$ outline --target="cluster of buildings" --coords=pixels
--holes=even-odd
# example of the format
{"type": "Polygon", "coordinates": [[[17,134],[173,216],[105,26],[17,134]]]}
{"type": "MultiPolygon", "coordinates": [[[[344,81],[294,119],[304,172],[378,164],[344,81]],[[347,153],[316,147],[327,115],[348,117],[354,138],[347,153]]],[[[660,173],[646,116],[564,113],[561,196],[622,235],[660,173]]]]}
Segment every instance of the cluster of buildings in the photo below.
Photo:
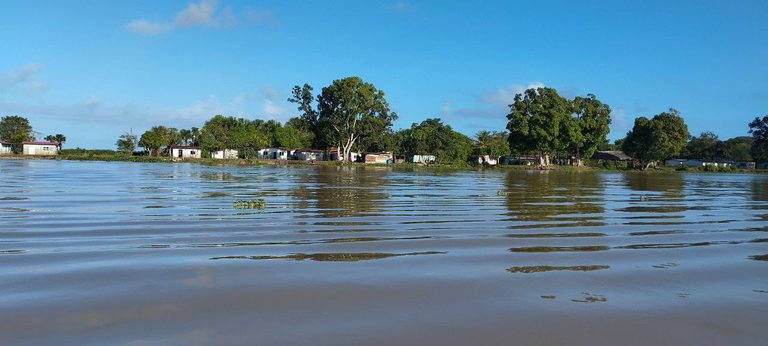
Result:
{"type": "MultiPolygon", "coordinates": [[[[56,142],[22,142],[22,155],[32,155],[43,156],[58,155],[60,152],[60,143],[56,142]]],[[[13,153],[12,148],[12,144],[3,142],[0,142],[0,155],[8,155],[13,153]]]]}
{"type": "MultiPolygon", "coordinates": [[[[341,160],[341,156],[337,148],[332,148],[328,151],[317,149],[294,149],[270,148],[263,148],[258,150],[256,156],[258,159],[281,160],[320,161],[328,160],[332,161],[341,160]]],[[[353,162],[362,162],[372,164],[388,164],[405,162],[406,158],[402,156],[398,156],[391,152],[380,152],[361,154],[353,151],[350,155],[353,162]]],[[[175,159],[202,158],[202,148],[193,146],[178,146],[170,148],[171,157],[175,159]]],[[[237,159],[239,152],[230,148],[225,150],[211,152],[210,157],[216,159],[237,159]]],[[[408,162],[423,163],[434,163],[436,159],[434,155],[411,155],[408,162]]]]}

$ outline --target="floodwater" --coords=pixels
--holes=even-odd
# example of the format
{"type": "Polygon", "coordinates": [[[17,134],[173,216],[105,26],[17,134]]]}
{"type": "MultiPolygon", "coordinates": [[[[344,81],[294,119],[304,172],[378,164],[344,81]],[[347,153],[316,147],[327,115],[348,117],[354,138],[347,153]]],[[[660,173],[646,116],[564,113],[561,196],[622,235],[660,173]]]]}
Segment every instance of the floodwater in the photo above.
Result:
{"type": "Polygon", "coordinates": [[[768,175],[585,173],[495,170],[456,172],[406,171],[380,167],[252,167],[56,161],[0,160],[0,343],[7,345],[392,345],[399,344],[482,345],[538,344],[665,345],[765,345],[768,333],[768,175]],[[252,203],[244,209],[235,202],[265,200],[262,209],[252,203]]]}

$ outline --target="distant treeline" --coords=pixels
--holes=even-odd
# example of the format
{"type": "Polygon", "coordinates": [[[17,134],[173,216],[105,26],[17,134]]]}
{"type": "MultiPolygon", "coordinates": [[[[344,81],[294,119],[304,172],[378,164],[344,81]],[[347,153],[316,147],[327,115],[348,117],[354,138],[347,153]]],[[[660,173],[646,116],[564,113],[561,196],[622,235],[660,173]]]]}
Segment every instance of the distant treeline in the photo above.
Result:
{"type": "MultiPolygon", "coordinates": [[[[243,158],[254,158],[259,149],[270,147],[289,149],[309,148],[326,150],[337,147],[342,160],[350,160],[352,152],[365,153],[388,151],[401,155],[432,154],[439,163],[466,162],[471,155],[488,155],[495,158],[506,156],[535,156],[543,166],[550,164],[550,158],[569,158],[571,163],[589,159],[596,150],[622,150],[643,166],[672,157],[768,162],[768,115],[748,123],[749,135],[721,141],[714,133],[706,131],[697,136],[690,136],[687,126],[677,110],[671,109],[648,118],[639,116],[625,137],[611,144],[607,141],[612,109],[592,94],[568,99],[558,94],[555,89],[546,87],[531,89],[516,95],[509,106],[506,129],[480,131],[472,138],[458,132],[438,118],[430,118],[395,132],[392,127],[398,115],[391,110],[383,91],[355,76],[332,81],[315,96],[313,87],[307,84],[294,86],[288,101],[295,104],[300,114],[284,123],[273,120],[251,119],[217,115],[205,122],[201,128],[182,129],[156,125],[139,136],[129,132],[122,134],[116,142],[117,150],[132,154],[140,146],[150,156],[167,155],[170,148],[177,146],[195,146],[209,152],[233,149],[243,158]]],[[[6,116],[0,122],[0,140],[15,145],[34,137],[27,119],[16,116],[6,116]]],[[[63,134],[49,137],[64,142],[63,134]]]]}

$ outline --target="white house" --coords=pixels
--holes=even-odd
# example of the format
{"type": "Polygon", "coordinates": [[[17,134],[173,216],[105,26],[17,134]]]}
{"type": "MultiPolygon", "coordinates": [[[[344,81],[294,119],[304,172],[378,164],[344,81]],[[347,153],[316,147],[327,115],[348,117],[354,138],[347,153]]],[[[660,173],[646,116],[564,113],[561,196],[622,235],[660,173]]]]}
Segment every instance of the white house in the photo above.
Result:
{"type": "Polygon", "coordinates": [[[183,159],[190,158],[201,158],[201,153],[202,149],[200,147],[188,146],[177,146],[171,148],[171,158],[179,158],[183,159]]]}
{"type": "Polygon", "coordinates": [[[417,163],[428,164],[435,163],[436,159],[435,155],[412,155],[408,161],[409,162],[413,163],[417,163]]]}
{"type": "Polygon", "coordinates": [[[3,155],[12,154],[12,146],[10,143],[0,142],[0,155],[3,155]]]}
{"type": "Polygon", "coordinates": [[[469,162],[475,164],[487,165],[492,166],[497,164],[498,160],[495,158],[491,157],[488,155],[474,155],[470,157],[469,162]]]}
{"type": "Polygon", "coordinates": [[[211,154],[211,157],[215,159],[237,159],[238,157],[238,151],[236,150],[230,149],[226,149],[224,150],[216,151],[211,154]]]}
{"type": "Polygon", "coordinates": [[[22,151],[24,155],[59,155],[59,143],[55,142],[23,142],[22,145],[23,149],[22,151]]]}
{"type": "Polygon", "coordinates": [[[671,167],[678,167],[682,166],[693,167],[698,167],[700,168],[708,166],[719,167],[727,167],[731,165],[724,162],[717,162],[713,160],[697,159],[688,159],[674,158],[672,159],[668,159],[665,163],[666,166],[671,167]]]}
{"type": "Polygon", "coordinates": [[[293,155],[296,160],[304,160],[308,161],[312,160],[321,161],[324,159],[324,154],[322,150],[314,149],[297,149],[293,155]]]}
{"type": "MultiPolygon", "coordinates": [[[[329,156],[331,161],[342,161],[342,155],[338,155],[340,151],[337,148],[333,147],[329,150],[329,156]]],[[[350,152],[350,162],[357,162],[361,158],[361,154],[356,152],[350,152]]]]}
{"type": "Polygon", "coordinates": [[[289,155],[289,151],[283,149],[277,148],[266,148],[258,150],[257,157],[260,159],[285,160],[287,160],[289,155]]]}

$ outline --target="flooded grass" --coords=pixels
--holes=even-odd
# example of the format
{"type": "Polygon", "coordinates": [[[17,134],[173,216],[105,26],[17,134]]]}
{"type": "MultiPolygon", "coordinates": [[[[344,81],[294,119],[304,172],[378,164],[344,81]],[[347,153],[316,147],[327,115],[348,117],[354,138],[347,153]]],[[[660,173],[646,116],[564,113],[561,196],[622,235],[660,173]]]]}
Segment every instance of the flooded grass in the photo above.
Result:
{"type": "Polygon", "coordinates": [[[509,251],[514,252],[526,252],[530,253],[543,252],[578,252],[601,251],[606,251],[610,249],[610,247],[604,246],[584,246],[562,247],[545,247],[530,247],[510,248],[509,251]]]}
{"type": "Polygon", "coordinates": [[[232,256],[210,257],[211,260],[237,259],[258,260],[286,259],[300,261],[306,260],[336,262],[352,262],[374,260],[396,257],[407,256],[429,255],[442,254],[447,254],[447,252],[429,251],[424,252],[398,253],[319,253],[309,254],[299,253],[282,256],[232,256]]]}
{"type": "Polygon", "coordinates": [[[515,273],[526,273],[524,274],[537,273],[559,271],[581,271],[583,272],[609,269],[611,266],[603,265],[583,265],[581,266],[529,266],[511,267],[507,269],[508,272],[515,273]]]}

